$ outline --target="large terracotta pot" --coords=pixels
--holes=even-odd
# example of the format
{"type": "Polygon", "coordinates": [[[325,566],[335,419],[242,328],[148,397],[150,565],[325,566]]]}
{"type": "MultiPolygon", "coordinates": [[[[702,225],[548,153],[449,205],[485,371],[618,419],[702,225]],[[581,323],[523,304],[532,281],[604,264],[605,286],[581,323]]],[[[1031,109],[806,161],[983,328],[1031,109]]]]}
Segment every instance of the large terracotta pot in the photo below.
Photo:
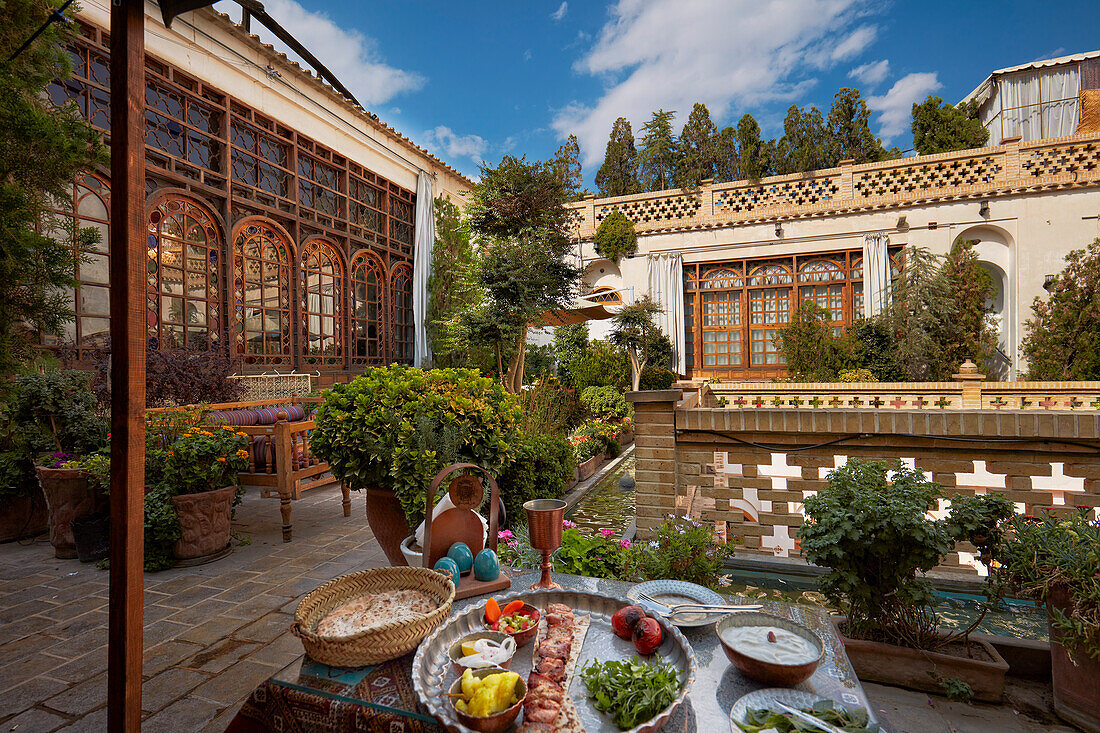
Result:
{"type": "Polygon", "coordinates": [[[103,508],[104,501],[89,488],[87,475],[83,470],[73,469],[37,467],[36,471],[49,509],[49,521],[50,541],[54,548],[56,557],[69,559],[78,557],[70,523],[72,519],[93,513],[103,508]]]}
{"type": "Polygon", "coordinates": [[[372,532],[392,566],[406,566],[407,562],[401,550],[401,542],[413,533],[407,523],[401,504],[392,490],[369,488],[366,492],[366,518],[372,532]]]}
{"type": "Polygon", "coordinates": [[[43,494],[37,490],[26,496],[16,495],[0,499],[0,542],[6,542],[39,535],[48,529],[48,510],[43,494]]]}
{"type": "MultiPolygon", "coordinates": [[[[1090,733],[1100,733],[1100,659],[1091,658],[1079,648],[1068,648],[1059,643],[1062,633],[1050,625],[1049,630],[1051,645],[1052,679],[1054,707],[1059,717],[1090,733]]],[[[1073,600],[1067,589],[1055,587],[1048,598],[1048,620],[1050,609],[1055,608],[1068,611],[1072,608],[1073,600]]]]}
{"type": "Polygon", "coordinates": [[[230,525],[233,498],[236,490],[235,485],[213,491],[181,495],[170,498],[179,516],[181,535],[174,548],[174,553],[177,559],[188,560],[221,553],[230,545],[230,525]]]}

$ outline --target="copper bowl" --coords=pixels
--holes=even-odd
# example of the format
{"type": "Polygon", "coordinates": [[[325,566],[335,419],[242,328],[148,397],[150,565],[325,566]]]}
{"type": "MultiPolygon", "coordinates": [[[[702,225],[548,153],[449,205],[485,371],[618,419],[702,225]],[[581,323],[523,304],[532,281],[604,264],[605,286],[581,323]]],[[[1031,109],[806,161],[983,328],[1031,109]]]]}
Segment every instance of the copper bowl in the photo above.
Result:
{"type": "Polygon", "coordinates": [[[531,642],[536,637],[538,625],[541,617],[540,611],[534,606],[525,602],[521,609],[515,613],[530,615],[532,621],[528,629],[510,633],[501,631],[500,633],[511,636],[515,641],[517,650],[531,642]]]}
{"type": "Polygon", "coordinates": [[[773,686],[793,686],[806,680],[813,674],[819,665],[824,653],[824,642],[808,628],[782,617],[758,612],[738,612],[724,617],[715,623],[715,630],[727,657],[745,676],[762,683],[773,686]],[[729,628],[743,626],[765,626],[776,627],[795,634],[807,640],[817,649],[817,655],[812,661],[796,665],[770,662],[746,655],[733,648],[723,637],[723,632],[729,628]]]}
{"type": "MultiPolygon", "coordinates": [[[[501,733],[511,727],[518,717],[527,693],[526,685],[521,676],[517,683],[515,693],[518,701],[502,712],[488,716],[473,716],[458,710],[454,705],[457,699],[452,695],[461,694],[461,679],[455,681],[450,688],[452,709],[461,724],[479,733],[501,733]]],[[[482,678],[489,675],[506,671],[500,668],[484,668],[477,670],[470,670],[475,677],[482,678]]]]}
{"type": "MultiPolygon", "coordinates": [[[[451,645],[448,652],[455,674],[461,676],[466,668],[476,671],[486,667],[470,667],[460,664],[458,660],[463,657],[461,647],[463,643],[469,643],[481,639],[490,639],[495,642],[500,643],[509,638],[509,634],[502,632],[490,630],[469,634],[463,637],[451,645]]],[[[504,669],[508,669],[511,658],[495,666],[504,669]]],[[[519,645],[517,641],[517,650],[519,645]]]]}

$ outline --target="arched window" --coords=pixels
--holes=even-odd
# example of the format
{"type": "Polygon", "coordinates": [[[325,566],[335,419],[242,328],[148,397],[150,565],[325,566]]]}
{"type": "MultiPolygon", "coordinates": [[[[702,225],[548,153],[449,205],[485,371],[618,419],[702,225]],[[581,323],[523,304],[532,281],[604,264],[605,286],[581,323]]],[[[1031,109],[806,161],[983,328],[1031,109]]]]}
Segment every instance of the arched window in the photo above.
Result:
{"type": "Polygon", "coordinates": [[[412,308],[412,266],[405,262],[400,262],[391,270],[390,281],[390,301],[392,309],[394,360],[405,363],[411,363],[414,355],[414,332],[412,308]]]}
{"type": "Polygon", "coordinates": [[[743,286],[742,273],[739,269],[735,269],[725,267],[708,270],[703,276],[701,286],[703,289],[707,289],[739,287],[743,286]]]}
{"type": "Polygon", "coordinates": [[[845,321],[844,300],[844,282],[846,278],[842,259],[838,262],[827,259],[816,259],[799,262],[798,279],[800,283],[809,283],[799,286],[799,302],[811,301],[829,313],[835,335],[839,336],[842,332],[841,324],[845,321]]]}
{"type": "Polygon", "coordinates": [[[291,364],[291,262],[289,239],[279,228],[264,220],[252,219],[239,225],[234,240],[234,261],[233,265],[235,305],[234,326],[235,351],[246,363],[275,364],[291,364]]]}
{"type": "Polygon", "coordinates": [[[303,249],[299,274],[299,283],[301,318],[301,349],[305,363],[315,366],[339,367],[343,365],[342,300],[344,285],[344,264],[335,246],[325,240],[315,239],[306,243],[303,249]]]}
{"type": "Polygon", "coordinates": [[[789,322],[791,293],[791,287],[757,287],[763,286],[788,285],[794,281],[790,269],[786,264],[769,263],[760,265],[752,269],[749,276],[750,364],[754,366],[767,366],[783,364],[784,360],[775,343],[775,339],[780,330],[789,322]]]}
{"type": "Polygon", "coordinates": [[[221,321],[219,290],[222,241],[213,216],[207,208],[193,200],[179,196],[172,196],[161,202],[149,215],[147,250],[147,335],[150,343],[160,348],[173,348],[217,343],[221,337],[220,327],[221,321]]]}
{"type": "MultiPolygon", "coordinates": [[[[55,214],[60,220],[51,235],[56,241],[66,243],[71,247],[74,259],[74,275],[81,285],[69,294],[75,318],[65,326],[64,341],[74,344],[78,348],[79,358],[86,358],[90,349],[104,345],[109,334],[109,219],[110,191],[106,182],[92,174],[79,174],[75,179],[71,200],[62,201],[55,214]]],[[[56,345],[58,338],[48,334],[44,339],[46,345],[56,345]]]]}
{"type": "Polygon", "coordinates": [[[608,305],[622,305],[623,303],[620,291],[607,286],[602,286],[596,288],[584,298],[588,301],[608,305]]]}
{"type": "Polygon", "coordinates": [[[363,249],[356,253],[352,260],[350,269],[352,302],[351,327],[352,350],[351,359],[353,364],[372,365],[385,363],[383,318],[384,308],[385,270],[381,259],[371,251],[363,249]]]}

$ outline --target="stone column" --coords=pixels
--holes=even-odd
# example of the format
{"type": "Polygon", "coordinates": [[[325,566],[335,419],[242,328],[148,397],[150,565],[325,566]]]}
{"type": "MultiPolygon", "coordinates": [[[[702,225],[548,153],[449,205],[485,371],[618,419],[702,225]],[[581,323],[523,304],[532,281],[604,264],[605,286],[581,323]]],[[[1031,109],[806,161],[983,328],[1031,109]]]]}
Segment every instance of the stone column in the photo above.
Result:
{"type": "Polygon", "coordinates": [[[677,464],[676,458],[675,409],[684,394],[680,389],[628,392],[625,397],[635,408],[635,427],[636,485],[635,489],[637,537],[643,540],[651,539],[667,515],[675,512],[677,464]]]}
{"type": "Polygon", "coordinates": [[[982,410],[982,385],[985,381],[986,375],[980,373],[977,366],[968,357],[960,366],[959,373],[952,375],[955,380],[962,383],[962,394],[960,407],[965,410],[982,410]]]}

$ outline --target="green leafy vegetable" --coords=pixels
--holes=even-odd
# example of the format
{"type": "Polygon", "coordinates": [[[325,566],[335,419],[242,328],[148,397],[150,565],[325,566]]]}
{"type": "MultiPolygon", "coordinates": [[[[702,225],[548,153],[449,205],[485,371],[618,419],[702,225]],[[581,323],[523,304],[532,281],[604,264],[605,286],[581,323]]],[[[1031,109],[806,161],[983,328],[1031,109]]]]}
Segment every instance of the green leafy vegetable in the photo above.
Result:
{"type": "MultiPolygon", "coordinates": [[[[821,733],[822,729],[808,722],[805,722],[786,713],[773,711],[767,708],[747,710],[744,722],[735,721],[739,728],[746,733],[759,733],[773,729],[779,733],[821,733]]],[[[878,733],[880,729],[879,725],[870,721],[868,712],[864,709],[850,710],[826,700],[819,700],[813,706],[802,708],[802,712],[808,713],[849,733],[878,733]]]]}
{"type": "Polygon", "coordinates": [[[582,668],[581,673],[589,697],[599,711],[612,714],[614,723],[621,730],[627,730],[655,716],[669,706],[675,699],[681,688],[680,673],[670,664],[658,661],[654,663],[643,662],[637,656],[629,660],[598,662],[593,660],[582,668]]]}

